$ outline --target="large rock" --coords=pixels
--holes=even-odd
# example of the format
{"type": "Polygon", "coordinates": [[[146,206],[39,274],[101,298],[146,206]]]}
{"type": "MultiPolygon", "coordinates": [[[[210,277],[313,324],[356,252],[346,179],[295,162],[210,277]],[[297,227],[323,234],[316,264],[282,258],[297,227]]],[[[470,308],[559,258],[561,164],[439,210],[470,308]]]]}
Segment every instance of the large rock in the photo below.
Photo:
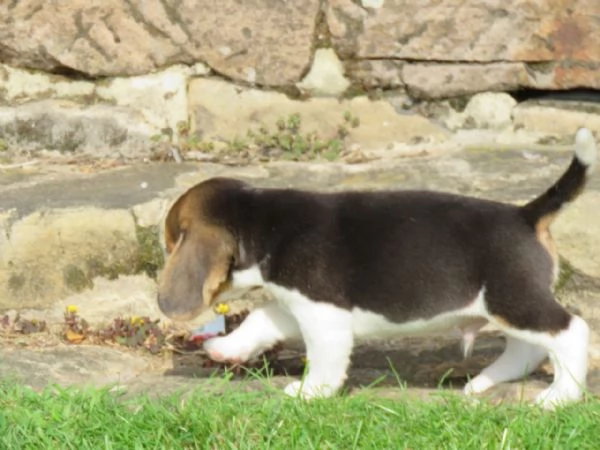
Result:
{"type": "Polygon", "coordinates": [[[43,349],[21,348],[17,350],[8,348],[2,348],[1,354],[0,377],[14,379],[32,388],[41,390],[51,385],[56,384],[64,386],[84,386],[88,387],[107,386],[113,387],[131,381],[134,385],[137,378],[151,369],[151,363],[146,357],[126,352],[113,348],[98,346],[70,346],[63,344],[54,345],[43,349]]]}
{"type": "Polygon", "coordinates": [[[14,106],[33,101],[47,99],[56,99],[89,102],[95,97],[95,84],[89,81],[81,80],[74,80],[64,76],[50,74],[42,72],[20,69],[0,64],[0,106],[14,106]]]}
{"type": "Polygon", "coordinates": [[[4,234],[4,238],[0,238],[0,309],[13,308],[17,305],[22,308],[36,308],[50,305],[58,298],[93,287],[93,277],[102,275],[112,277],[132,271],[138,251],[138,243],[133,215],[124,210],[105,210],[89,207],[67,210],[38,211],[19,220],[14,216],[3,219],[4,227],[0,228],[0,235],[4,234]]]}
{"type": "Polygon", "coordinates": [[[515,99],[506,93],[491,93],[487,92],[475,95],[469,101],[464,111],[465,116],[467,121],[479,128],[504,129],[512,126],[512,112],[517,103],[515,99]]]}
{"type": "Polygon", "coordinates": [[[160,221],[166,208],[181,191],[176,181],[181,174],[196,172],[196,165],[187,163],[179,164],[142,164],[103,171],[97,168],[83,173],[54,165],[39,164],[22,169],[0,170],[0,309],[52,309],[54,316],[59,318],[66,304],[76,304],[96,319],[106,319],[112,308],[115,314],[138,310],[138,315],[148,313],[155,302],[153,279],[162,265],[163,257],[158,234],[160,221]],[[139,274],[135,276],[120,278],[130,274],[139,274]]]}
{"type": "Polygon", "coordinates": [[[78,151],[92,153],[97,156],[113,156],[117,154],[132,156],[147,153],[151,143],[150,137],[160,132],[160,127],[151,126],[140,111],[125,107],[105,105],[84,106],[68,100],[42,100],[44,101],[26,103],[15,107],[0,107],[0,135],[7,146],[29,151],[46,150],[57,150],[63,152],[71,152],[78,151]]]}
{"type": "Polygon", "coordinates": [[[335,52],[330,48],[316,49],[312,67],[304,79],[296,85],[301,91],[307,92],[315,96],[332,97],[336,97],[342,94],[351,83],[344,77],[344,69],[335,52]]]}
{"type": "Polygon", "coordinates": [[[596,191],[587,191],[564,211],[557,219],[552,228],[559,252],[571,262],[578,269],[587,274],[596,277],[600,277],[600,239],[597,238],[600,234],[600,194],[596,191]]]}
{"type": "Polygon", "coordinates": [[[75,0],[67,2],[36,0],[22,0],[0,2],[0,61],[17,66],[67,73],[78,73],[93,77],[112,75],[138,75],[176,63],[192,64],[203,60],[218,72],[238,80],[272,86],[291,84],[300,80],[310,64],[314,29],[320,4],[319,0],[277,1],[250,0],[242,2],[235,0],[214,1],[210,0],[147,0],[142,2],[117,0],[94,2],[75,0]]]}
{"type": "Polygon", "coordinates": [[[306,132],[316,131],[321,137],[334,137],[338,126],[343,123],[344,112],[349,112],[360,119],[360,127],[351,130],[350,143],[360,143],[362,148],[380,148],[395,142],[407,142],[425,137],[434,141],[446,140],[447,132],[422,116],[406,114],[398,114],[390,103],[384,100],[372,101],[365,97],[359,97],[349,100],[340,101],[334,98],[313,98],[306,101],[295,101],[280,93],[270,92],[249,88],[240,88],[219,80],[204,78],[199,78],[191,81],[189,91],[190,116],[194,130],[206,139],[231,140],[237,137],[244,138],[249,129],[258,129],[263,123],[272,129],[279,118],[286,118],[295,113],[300,114],[302,121],[302,130],[306,132]]]}
{"type": "Polygon", "coordinates": [[[584,126],[589,128],[600,137],[600,106],[592,103],[573,101],[529,101],[517,105],[513,110],[513,119],[516,128],[520,128],[531,132],[535,132],[557,137],[572,136],[576,133],[577,129],[584,126]]]}
{"type": "MultiPolygon", "coordinates": [[[[0,79],[4,79],[0,86],[0,136],[6,144],[22,149],[35,150],[42,148],[66,151],[84,151],[101,155],[116,151],[129,156],[141,153],[146,157],[151,137],[168,128],[175,131],[180,123],[188,123],[187,86],[190,77],[209,74],[209,69],[200,62],[191,67],[181,65],[169,67],[162,71],[138,76],[109,78],[95,83],[42,72],[16,68],[0,64],[0,79]]],[[[173,139],[178,140],[178,133],[174,132],[173,139]]]]}
{"type": "MultiPolygon", "coordinates": [[[[140,111],[146,122],[156,129],[169,128],[175,131],[180,122],[187,123],[187,89],[188,77],[193,73],[185,66],[176,66],[160,72],[141,76],[115,78],[103,83],[99,83],[95,90],[98,100],[109,104],[121,106],[140,111]]],[[[176,132],[173,137],[178,137],[176,132]]]]}
{"type": "MultiPolygon", "coordinates": [[[[331,31],[333,44],[342,59],[396,59],[423,62],[474,64],[488,63],[528,63],[527,70],[531,73],[528,81],[534,87],[564,89],[583,86],[600,88],[600,30],[596,18],[600,13],[600,2],[593,0],[576,0],[566,5],[562,2],[550,0],[539,1],[519,0],[510,3],[510,7],[502,0],[472,0],[461,2],[453,0],[433,0],[426,3],[405,0],[387,0],[380,9],[363,9],[353,0],[330,0],[327,9],[327,20],[331,31]]],[[[464,73],[465,68],[440,67],[432,66],[430,71],[437,85],[440,78],[434,74],[439,69],[446,71],[439,76],[452,76],[449,86],[456,91],[457,80],[469,76],[475,80],[475,73],[464,73]]],[[[507,79],[498,76],[488,75],[492,88],[505,84],[518,86],[524,68],[507,66],[507,79]]],[[[490,90],[483,80],[479,80],[480,90],[490,90]]],[[[426,67],[418,66],[415,71],[427,71],[426,67]]],[[[414,78],[419,74],[408,72],[414,78]]]]}
{"type": "Polygon", "coordinates": [[[385,89],[393,89],[405,86],[402,77],[402,68],[406,62],[395,60],[347,60],[345,63],[345,69],[348,76],[358,85],[363,88],[370,89],[378,88],[385,89]]]}
{"type": "MultiPolygon", "coordinates": [[[[80,315],[93,326],[104,325],[112,322],[118,316],[126,317],[135,316],[157,318],[165,318],[158,306],[157,299],[157,288],[156,281],[144,274],[119,276],[119,278],[110,280],[102,277],[95,278],[93,287],[58,300],[47,308],[43,309],[43,316],[48,324],[57,324],[64,321],[64,312],[68,306],[75,306],[79,309],[80,315]]],[[[20,311],[21,317],[28,318],[40,317],[40,309],[20,311]]]]}
{"type": "Polygon", "coordinates": [[[401,77],[413,97],[435,99],[469,95],[475,93],[489,91],[510,91],[525,87],[530,87],[536,84],[523,63],[503,63],[476,64],[460,63],[456,64],[450,63],[424,63],[404,64],[401,77]]]}

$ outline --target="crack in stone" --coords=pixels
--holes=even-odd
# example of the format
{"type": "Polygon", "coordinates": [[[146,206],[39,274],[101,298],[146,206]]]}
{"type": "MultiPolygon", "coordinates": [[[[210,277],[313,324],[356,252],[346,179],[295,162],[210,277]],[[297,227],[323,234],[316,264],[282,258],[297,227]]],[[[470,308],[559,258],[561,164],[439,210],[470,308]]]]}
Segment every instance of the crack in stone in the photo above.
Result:
{"type": "Polygon", "coordinates": [[[169,34],[152,23],[147,21],[143,14],[131,0],[125,0],[124,2],[127,6],[134,20],[145,28],[147,32],[151,35],[158,35],[171,41],[173,41],[169,34]]]}
{"type": "Polygon", "coordinates": [[[454,59],[450,60],[430,59],[422,59],[399,57],[385,57],[374,56],[370,57],[364,57],[348,59],[343,61],[395,61],[404,62],[410,64],[436,64],[452,66],[453,65],[462,65],[483,66],[491,64],[505,63],[510,64],[537,64],[559,62],[554,60],[533,61],[525,60],[515,60],[497,59],[480,61],[482,60],[460,60],[454,59]]]}
{"type": "MultiPolygon", "coordinates": [[[[188,39],[189,43],[194,43],[193,35],[187,27],[183,18],[179,14],[177,10],[181,4],[181,0],[175,0],[172,6],[165,0],[159,0],[171,23],[178,25],[184,33],[188,39]]],[[[192,54],[186,51],[190,55],[192,54]]]]}
{"type": "Polygon", "coordinates": [[[328,4],[329,13],[334,15],[335,17],[346,25],[347,29],[345,35],[333,38],[332,40],[337,41],[333,46],[336,53],[340,59],[350,59],[356,56],[358,48],[358,39],[364,32],[364,24],[363,20],[356,20],[341,7],[333,7],[328,4]]]}
{"type": "Polygon", "coordinates": [[[245,47],[238,50],[236,50],[226,56],[226,57],[223,59],[228,61],[237,58],[235,57],[243,56],[247,55],[249,51],[248,47],[245,47]]]}
{"type": "Polygon", "coordinates": [[[108,23],[107,19],[108,19],[113,15],[113,11],[111,9],[111,11],[105,14],[101,19],[102,23],[105,25],[106,29],[110,32],[114,42],[116,43],[120,43],[121,42],[120,38],[117,33],[113,26],[108,23]]]}
{"type": "Polygon", "coordinates": [[[325,0],[320,0],[319,4],[313,25],[313,36],[311,42],[310,57],[306,67],[303,68],[299,76],[299,80],[302,80],[309,72],[314,62],[315,53],[317,48],[325,48],[330,47],[335,51],[331,43],[331,33],[327,22],[326,11],[326,4],[325,0]],[[325,37],[320,37],[320,33],[324,33],[325,37]]]}
{"type": "Polygon", "coordinates": [[[40,56],[39,61],[49,61],[55,66],[47,71],[49,73],[59,74],[68,77],[72,79],[79,79],[83,80],[92,81],[102,77],[94,77],[87,73],[81,70],[72,67],[60,61],[53,55],[41,44],[38,47],[38,51],[40,56]]]}
{"type": "Polygon", "coordinates": [[[35,7],[22,18],[25,20],[29,20],[35,16],[36,14],[42,10],[44,6],[43,4],[40,4],[35,7]]]}
{"type": "Polygon", "coordinates": [[[89,43],[91,47],[95,49],[108,63],[111,59],[110,56],[102,46],[90,35],[89,31],[93,27],[93,23],[88,24],[87,26],[83,24],[83,10],[78,10],[75,15],[75,24],[78,31],[72,44],[70,49],[71,51],[75,43],[79,39],[83,39],[89,43]]]}
{"type": "Polygon", "coordinates": [[[407,34],[397,39],[397,42],[401,45],[405,46],[406,45],[412,40],[416,38],[420,37],[427,31],[429,27],[429,23],[422,23],[414,32],[410,33],[407,34]]]}

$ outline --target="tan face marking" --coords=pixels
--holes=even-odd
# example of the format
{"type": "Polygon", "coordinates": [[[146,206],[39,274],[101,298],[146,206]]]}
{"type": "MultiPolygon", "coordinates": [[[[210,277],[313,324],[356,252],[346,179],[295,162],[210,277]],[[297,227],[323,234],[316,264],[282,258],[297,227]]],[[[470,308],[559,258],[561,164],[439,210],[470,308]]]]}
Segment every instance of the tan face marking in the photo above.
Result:
{"type": "Polygon", "coordinates": [[[158,300],[161,310],[169,317],[175,320],[187,321],[194,318],[210,307],[216,298],[229,284],[230,270],[232,263],[237,256],[237,244],[233,235],[224,228],[211,224],[211,218],[206,216],[205,207],[207,199],[200,188],[187,192],[174,204],[167,216],[165,224],[165,244],[168,255],[159,281],[158,300]]]}

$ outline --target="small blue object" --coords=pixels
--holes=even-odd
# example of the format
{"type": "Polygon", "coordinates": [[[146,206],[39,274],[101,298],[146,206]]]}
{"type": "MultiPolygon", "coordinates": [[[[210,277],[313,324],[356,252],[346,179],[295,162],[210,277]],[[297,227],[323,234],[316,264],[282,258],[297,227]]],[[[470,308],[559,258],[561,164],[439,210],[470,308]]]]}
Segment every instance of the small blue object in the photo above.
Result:
{"type": "Polygon", "coordinates": [[[199,328],[192,331],[193,336],[205,335],[209,335],[213,336],[225,332],[225,316],[219,314],[215,319],[203,326],[199,328]]]}

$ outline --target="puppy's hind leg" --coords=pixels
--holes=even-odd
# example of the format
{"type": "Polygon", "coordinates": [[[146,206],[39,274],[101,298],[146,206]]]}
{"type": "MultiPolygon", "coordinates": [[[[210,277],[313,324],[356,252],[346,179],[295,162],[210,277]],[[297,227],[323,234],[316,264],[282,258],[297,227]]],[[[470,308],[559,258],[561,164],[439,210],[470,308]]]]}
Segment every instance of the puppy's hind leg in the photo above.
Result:
{"type": "Polygon", "coordinates": [[[272,301],[252,311],[239,327],[227,336],[210,339],[203,344],[210,358],[216,361],[230,361],[236,363],[241,363],[269,349],[278,342],[301,337],[300,329],[294,317],[283,307],[276,302],[272,301]]]}
{"type": "Polygon", "coordinates": [[[547,351],[543,348],[507,335],[506,348],[500,357],[478,375],[467,383],[464,389],[466,395],[481,393],[500,383],[520,379],[532,373],[541,363],[547,356],[547,351]]]}
{"type": "MultiPolygon", "coordinates": [[[[529,297],[522,297],[517,308],[507,308],[496,314],[492,303],[489,319],[503,331],[509,338],[506,351],[498,360],[470,382],[465,389],[468,392],[481,392],[499,382],[517,378],[520,370],[523,375],[534,370],[543,359],[544,353],[548,354],[554,370],[554,380],[550,387],[541,393],[535,401],[543,406],[550,409],[562,404],[580,399],[586,382],[588,359],[589,327],[582,318],[569,314],[561,305],[557,303],[549,289],[542,292],[532,289],[529,297]]],[[[525,287],[520,293],[528,292],[525,287]]]]}
{"type": "Polygon", "coordinates": [[[586,385],[588,362],[589,326],[581,317],[572,315],[566,328],[554,334],[545,334],[541,336],[548,351],[554,370],[554,381],[551,386],[537,396],[536,402],[549,409],[567,402],[579,400],[586,385]]]}

